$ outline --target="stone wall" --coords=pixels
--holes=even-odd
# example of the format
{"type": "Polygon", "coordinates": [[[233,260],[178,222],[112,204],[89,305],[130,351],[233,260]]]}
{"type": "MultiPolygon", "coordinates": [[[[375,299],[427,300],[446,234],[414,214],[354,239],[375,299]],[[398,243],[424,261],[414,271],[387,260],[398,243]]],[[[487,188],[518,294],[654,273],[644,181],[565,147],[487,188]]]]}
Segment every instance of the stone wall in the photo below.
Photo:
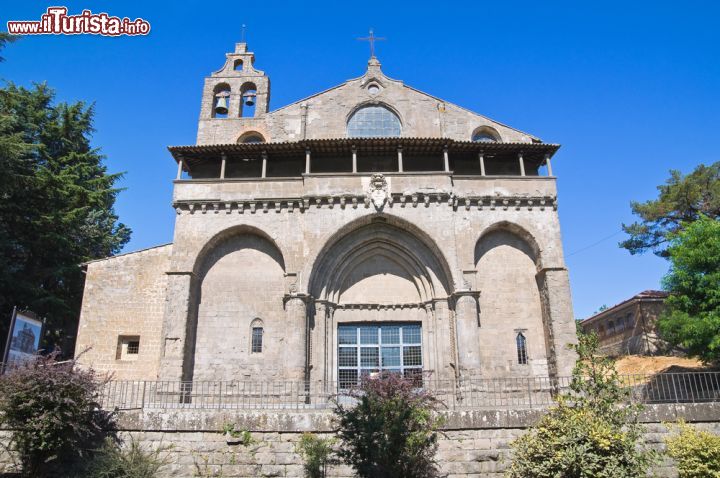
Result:
{"type": "MultiPolygon", "coordinates": [[[[148,411],[123,412],[120,416],[121,436],[126,442],[132,438],[139,440],[149,447],[164,447],[170,463],[163,471],[163,477],[222,477],[226,478],[277,477],[303,477],[302,461],[295,448],[302,432],[313,432],[320,436],[330,436],[333,430],[332,415],[325,412],[304,412],[284,413],[277,411],[268,412],[210,411],[148,411]],[[228,444],[220,431],[225,423],[233,423],[237,430],[249,430],[253,439],[251,444],[228,444]]],[[[439,443],[438,460],[442,472],[449,478],[500,478],[509,463],[509,444],[541,417],[543,409],[530,410],[460,411],[447,412],[446,425],[439,443]]],[[[645,442],[657,450],[664,450],[664,440],[670,433],[664,424],[682,418],[700,428],[720,434],[720,404],[648,405],[641,420],[645,425],[645,442]]],[[[673,478],[677,476],[671,460],[665,459],[653,469],[650,476],[673,478]]],[[[331,468],[328,477],[354,477],[351,469],[344,465],[331,468]]],[[[9,456],[3,453],[0,457],[0,466],[10,469],[9,456]]],[[[0,439],[7,437],[7,432],[0,439]]]]}
{"type": "Polygon", "coordinates": [[[80,357],[80,362],[93,367],[100,372],[112,372],[115,380],[138,380],[156,376],[160,359],[161,336],[166,293],[167,278],[166,273],[169,267],[172,245],[166,245],[92,262],[87,265],[86,281],[76,347],[76,355],[85,351],[80,357]],[[120,347],[119,340],[121,336],[139,338],[139,354],[131,357],[121,357],[118,352],[120,347]]]}
{"type": "MultiPolygon", "coordinates": [[[[503,142],[531,142],[536,139],[530,135],[408,86],[402,82],[385,76],[376,60],[371,60],[363,75],[265,114],[270,93],[269,79],[262,71],[254,70],[246,60],[246,68],[241,72],[232,70],[227,62],[224,69],[207,77],[202,93],[201,112],[198,127],[197,144],[222,144],[235,143],[249,132],[259,133],[268,142],[295,141],[305,139],[342,138],[347,136],[346,122],[358,107],[373,104],[384,104],[398,116],[402,125],[402,137],[441,137],[470,142],[474,132],[481,128],[490,128],[503,142]],[[258,97],[255,118],[241,117],[242,86],[249,83],[256,84],[258,97]],[[220,83],[230,88],[229,111],[226,118],[214,118],[212,112],[215,94],[220,83]],[[369,84],[377,86],[379,91],[368,89],[369,84]]],[[[253,54],[244,52],[245,44],[240,44],[244,54],[237,57],[245,57],[253,54]]]]}

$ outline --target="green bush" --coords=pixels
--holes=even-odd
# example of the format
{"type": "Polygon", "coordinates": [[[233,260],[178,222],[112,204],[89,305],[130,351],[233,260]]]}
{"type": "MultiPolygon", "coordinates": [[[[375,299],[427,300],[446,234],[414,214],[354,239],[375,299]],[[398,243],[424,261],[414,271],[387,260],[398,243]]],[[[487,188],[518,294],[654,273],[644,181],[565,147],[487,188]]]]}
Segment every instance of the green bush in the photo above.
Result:
{"type": "Polygon", "coordinates": [[[339,420],[339,430],[340,448],[337,453],[347,464],[353,467],[360,478],[426,478],[438,476],[437,466],[434,457],[437,450],[438,428],[441,422],[435,413],[439,403],[430,392],[417,387],[417,381],[405,379],[396,374],[387,373],[375,378],[364,378],[359,388],[349,392],[356,402],[351,407],[336,402],[335,412],[339,420]]]}
{"type": "Polygon", "coordinates": [[[333,448],[337,440],[333,438],[320,438],[312,433],[303,433],[296,447],[296,452],[303,457],[305,474],[307,478],[325,478],[327,466],[332,465],[337,463],[337,459],[333,457],[334,453],[333,448]]]}
{"type": "Polygon", "coordinates": [[[680,478],[720,478],[720,436],[704,431],[699,430],[681,421],[677,426],[679,432],[666,440],[667,448],[667,454],[676,461],[680,478]]]}
{"type": "Polygon", "coordinates": [[[98,403],[104,382],[93,370],[77,368],[74,361],[57,363],[54,355],[44,357],[38,357],[8,371],[0,377],[0,428],[11,431],[10,447],[15,450],[24,476],[34,477],[53,476],[65,476],[86,460],[92,452],[100,447],[107,436],[112,434],[114,426],[112,414],[102,411],[98,403]]]}
{"type": "Polygon", "coordinates": [[[151,450],[145,450],[136,439],[131,438],[127,447],[120,447],[115,440],[108,439],[103,448],[96,453],[91,461],[87,470],[84,474],[85,478],[156,478],[160,470],[169,463],[166,452],[170,447],[161,447],[151,450]]]}
{"type": "Polygon", "coordinates": [[[634,478],[647,476],[647,471],[655,459],[656,454],[639,446],[642,435],[642,428],[637,422],[638,406],[628,403],[628,392],[622,387],[612,360],[596,355],[598,345],[596,336],[581,336],[579,343],[576,347],[579,357],[570,386],[570,391],[559,396],[557,405],[551,408],[536,425],[512,444],[513,453],[512,462],[506,474],[510,478],[634,478]]]}

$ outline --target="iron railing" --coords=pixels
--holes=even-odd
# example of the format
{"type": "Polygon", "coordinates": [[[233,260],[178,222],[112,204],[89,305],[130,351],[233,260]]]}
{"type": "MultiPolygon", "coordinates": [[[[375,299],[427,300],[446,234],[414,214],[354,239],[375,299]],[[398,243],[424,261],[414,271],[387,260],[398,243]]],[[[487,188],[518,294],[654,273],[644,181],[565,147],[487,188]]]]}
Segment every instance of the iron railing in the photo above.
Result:
{"type": "MultiPolygon", "coordinates": [[[[159,381],[113,381],[106,383],[100,404],[106,409],[219,409],[306,410],[331,408],[336,401],[352,401],[346,390],[340,389],[337,382],[259,381],[205,381],[183,382],[159,381]]],[[[424,379],[417,386],[430,391],[449,409],[499,409],[542,408],[553,404],[558,393],[568,390],[572,378],[527,377],[518,378],[439,380],[424,379]]],[[[720,402],[720,372],[700,372],[696,373],[676,373],[623,375],[619,378],[628,391],[631,400],[648,404],[714,402],[720,402]]]]}

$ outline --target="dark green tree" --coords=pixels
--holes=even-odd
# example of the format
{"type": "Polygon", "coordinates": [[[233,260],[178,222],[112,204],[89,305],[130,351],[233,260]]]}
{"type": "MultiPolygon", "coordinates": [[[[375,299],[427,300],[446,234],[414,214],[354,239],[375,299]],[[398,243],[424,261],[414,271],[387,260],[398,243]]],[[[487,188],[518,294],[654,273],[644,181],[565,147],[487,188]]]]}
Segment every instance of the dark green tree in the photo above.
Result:
{"type": "Polygon", "coordinates": [[[658,187],[659,195],[657,199],[644,202],[631,202],[632,212],[641,220],[628,225],[623,224],[622,229],[630,236],[619,245],[629,250],[632,255],[652,250],[657,256],[668,257],[667,245],[673,234],[679,231],[685,225],[697,220],[701,214],[716,219],[720,217],[720,161],[708,166],[700,165],[687,176],[676,170],[670,171],[670,178],[662,185],[658,187]]]}
{"type": "Polygon", "coordinates": [[[82,262],[118,253],[129,239],[130,230],[119,222],[113,208],[119,190],[115,186],[121,174],[108,174],[99,150],[91,146],[93,107],[80,102],[70,104],[53,102],[54,92],[43,83],[29,89],[10,84],[0,90],[0,254],[0,322],[5,336],[13,305],[28,308],[48,319],[48,334],[45,345],[62,344],[64,337],[75,334],[83,286],[82,262]]]}
{"type": "Polygon", "coordinates": [[[689,354],[696,356],[707,362],[717,362],[720,358],[720,221],[702,215],[698,220],[691,223],[673,237],[668,252],[672,266],[663,283],[665,289],[671,293],[665,303],[669,308],[659,321],[659,329],[661,336],[671,344],[686,348],[689,354]]]}
{"type": "MultiPolygon", "coordinates": [[[[7,32],[0,32],[0,51],[4,49],[5,46],[9,43],[16,41],[16,40],[20,37],[11,35],[7,32]]],[[[4,57],[0,56],[0,62],[4,61],[4,57]]]]}

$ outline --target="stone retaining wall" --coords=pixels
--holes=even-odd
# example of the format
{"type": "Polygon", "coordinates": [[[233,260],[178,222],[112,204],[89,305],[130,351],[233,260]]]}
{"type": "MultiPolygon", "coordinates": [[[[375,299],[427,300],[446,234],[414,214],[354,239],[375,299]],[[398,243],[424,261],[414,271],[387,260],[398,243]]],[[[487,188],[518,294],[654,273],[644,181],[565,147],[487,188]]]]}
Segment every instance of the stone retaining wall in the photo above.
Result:
{"type": "MultiPolygon", "coordinates": [[[[293,413],[190,410],[170,411],[126,411],[120,415],[121,435],[126,441],[132,438],[139,440],[151,447],[168,447],[166,453],[171,464],[164,469],[163,477],[304,477],[301,457],[294,450],[302,432],[311,431],[321,436],[330,436],[333,430],[332,415],[325,412],[297,412],[293,413]],[[252,443],[229,445],[220,431],[225,423],[233,423],[236,429],[251,431],[252,443]]],[[[508,464],[509,444],[542,416],[542,410],[470,411],[448,411],[444,434],[439,444],[438,460],[442,471],[449,478],[500,478],[508,464]]],[[[664,450],[664,441],[669,432],[664,424],[682,418],[700,428],[720,433],[720,404],[696,404],[692,405],[649,405],[641,418],[646,425],[645,438],[649,445],[660,450],[664,450]]],[[[651,472],[654,477],[676,477],[672,462],[665,460],[651,472]]],[[[329,469],[328,477],[353,477],[352,470],[344,465],[329,469]]],[[[8,455],[0,455],[2,463],[8,464],[8,455]]]]}

